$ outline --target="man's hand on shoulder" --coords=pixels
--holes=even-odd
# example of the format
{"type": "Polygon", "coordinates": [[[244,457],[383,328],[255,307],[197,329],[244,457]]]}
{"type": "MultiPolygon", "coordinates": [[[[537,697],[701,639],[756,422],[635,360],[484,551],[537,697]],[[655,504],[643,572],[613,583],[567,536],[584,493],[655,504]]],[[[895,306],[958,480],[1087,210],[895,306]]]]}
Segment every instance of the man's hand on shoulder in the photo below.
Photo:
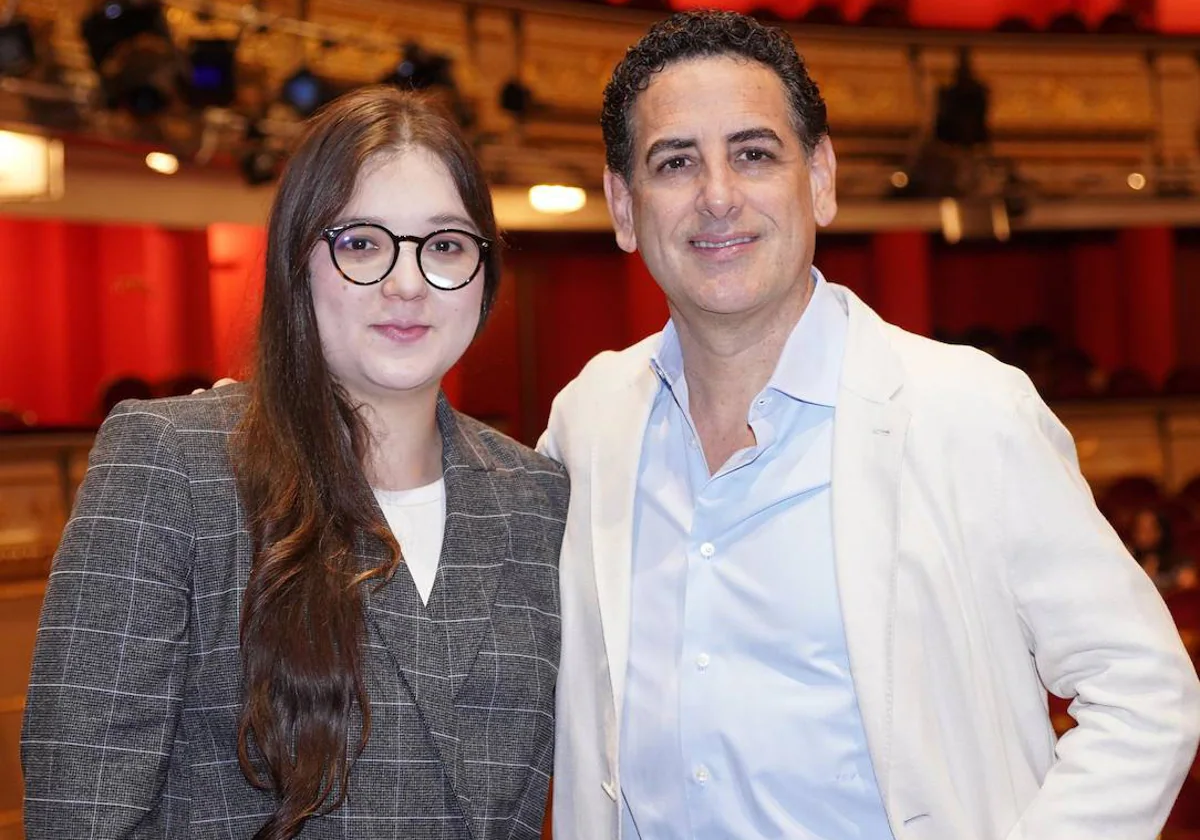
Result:
{"type": "MultiPolygon", "coordinates": [[[[216,381],[212,387],[216,388],[238,383],[236,379],[227,378],[222,378],[216,381]]],[[[202,393],[209,389],[197,389],[192,392],[193,395],[202,393]]]]}

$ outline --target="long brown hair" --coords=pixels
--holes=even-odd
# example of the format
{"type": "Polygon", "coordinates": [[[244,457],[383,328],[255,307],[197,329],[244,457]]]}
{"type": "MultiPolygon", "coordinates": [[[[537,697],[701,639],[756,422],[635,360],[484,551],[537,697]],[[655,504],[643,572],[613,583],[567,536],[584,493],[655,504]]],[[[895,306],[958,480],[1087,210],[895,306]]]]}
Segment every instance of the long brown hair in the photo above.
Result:
{"type": "MultiPolygon", "coordinates": [[[[274,792],[277,808],[255,836],[256,840],[291,840],[311,816],[338,807],[346,797],[351,764],[369,738],[370,714],[361,653],[364,626],[361,584],[389,579],[400,563],[400,549],[385,523],[376,516],[362,466],[369,446],[368,433],[353,403],[331,375],[323,355],[311,295],[308,261],[321,233],[351,200],[360,173],[374,157],[417,145],[430,151],[444,162],[480,235],[497,239],[491,199],[480,167],[455,123],[427,99],[392,88],[370,86],[345,95],[314,116],[281,178],[270,216],[264,293],[249,403],[233,441],[234,467],[255,551],[244,595],[240,628],[244,696],[237,739],[241,769],[253,786],[274,792]],[[379,539],[389,550],[389,561],[375,568],[364,568],[354,546],[363,537],[379,539]],[[347,747],[354,704],[361,709],[362,727],[353,756],[347,747]]],[[[497,248],[492,248],[483,269],[482,322],[494,300],[499,277],[497,248]]]]}

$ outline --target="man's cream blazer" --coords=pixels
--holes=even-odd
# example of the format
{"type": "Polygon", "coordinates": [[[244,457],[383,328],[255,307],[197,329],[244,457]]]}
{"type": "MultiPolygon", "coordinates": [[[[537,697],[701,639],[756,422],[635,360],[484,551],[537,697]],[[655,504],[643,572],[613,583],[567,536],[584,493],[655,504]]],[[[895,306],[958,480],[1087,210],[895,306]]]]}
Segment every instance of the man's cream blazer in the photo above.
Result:
{"type": "MultiPolygon", "coordinates": [[[[1159,595],[1097,510],[1079,470],[1072,439],[1021,372],[973,349],[936,343],[888,325],[846,288],[832,286],[849,316],[849,332],[835,419],[832,490],[835,563],[852,673],[880,790],[896,840],[1152,840],[1161,826],[1195,754],[1200,724],[1200,684],[1159,595]],[[1078,725],[1057,743],[1047,713],[1046,689],[1068,698],[1078,725]]],[[[657,335],[626,350],[599,355],[556,399],[540,449],[568,466],[571,498],[561,563],[563,637],[553,803],[555,840],[617,840],[620,826],[619,728],[628,648],[633,505],[643,435],[658,382],[648,363],[657,335]]]]}

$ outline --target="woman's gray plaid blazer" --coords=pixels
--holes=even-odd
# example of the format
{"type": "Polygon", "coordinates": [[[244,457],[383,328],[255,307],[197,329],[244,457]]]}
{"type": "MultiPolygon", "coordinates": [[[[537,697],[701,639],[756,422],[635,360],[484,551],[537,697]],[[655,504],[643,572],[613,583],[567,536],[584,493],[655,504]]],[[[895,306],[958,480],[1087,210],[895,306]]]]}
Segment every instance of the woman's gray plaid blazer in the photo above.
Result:
{"type": "MultiPolygon", "coordinates": [[[[21,742],[27,840],[86,838],[251,838],[273,809],[271,797],[249,786],[237,763],[236,737],[240,703],[239,614],[252,551],[228,456],[228,441],[246,400],[242,385],[189,397],[119,404],[99,431],[85,478],[55,557],[41,618],[21,742]]],[[[539,837],[552,763],[554,695],[560,641],[557,566],[569,488],[562,467],[439,402],[438,419],[443,438],[447,517],[443,551],[429,603],[424,606],[406,569],[377,591],[365,587],[367,685],[372,705],[371,740],[352,768],[347,801],[330,815],[308,820],[301,838],[443,838],[454,840],[539,837]]],[[[364,563],[376,566],[386,554],[373,537],[360,540],[364,563]]]]}

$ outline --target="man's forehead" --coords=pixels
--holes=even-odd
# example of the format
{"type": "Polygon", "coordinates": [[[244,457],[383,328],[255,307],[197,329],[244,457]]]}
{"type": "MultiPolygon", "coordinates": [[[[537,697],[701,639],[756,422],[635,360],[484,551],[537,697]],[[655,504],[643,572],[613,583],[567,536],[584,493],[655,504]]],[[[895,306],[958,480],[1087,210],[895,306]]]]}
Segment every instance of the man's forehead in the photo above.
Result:
{"type": "Polygon", "coordinates": [[[693,139],[732,138],[739,133],[759,128],[771,128],[782,138],[792,133],[789,105],[783,83],[772,70],[756,62],[735,60],[725,56],[713,56],[674,63],[653,76],[650,83],[637,99],[631,115],[633,132],[639,147],[643,149],[664,139],[693,139]]]}
{"type": "Polygon", "coordinates": [[[712,56],[673,62],[651,76],[646,87],[636,99],[636,108],[651,103],[656,107],[706,100],[718,102],[755,100],[776,105],[786,105],[786,90],[782,81],[772,69],[758,62],[721,56],[712,56]]]}

